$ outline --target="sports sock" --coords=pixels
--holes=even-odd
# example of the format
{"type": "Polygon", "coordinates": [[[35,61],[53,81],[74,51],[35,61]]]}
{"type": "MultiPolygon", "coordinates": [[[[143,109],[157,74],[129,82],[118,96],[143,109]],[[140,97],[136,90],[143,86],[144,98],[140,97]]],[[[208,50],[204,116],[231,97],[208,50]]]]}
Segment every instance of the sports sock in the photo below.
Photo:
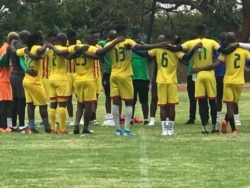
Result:
{"type": "Polygon", "coordinates": [[[59,107],[58,111],[59,113],[59,117],[60,131],[65,131],[65,129],[66,115],[67,111],[65,107],[59,107]]]}
{"type": "Polygon", "coordinates": [[[231,128],[232,131],[235,131],[236,129],[235,125],[235,121],[234,118],[228,118],[231,128]]]}
{"type": "Polygon", "coordinates": [[[206,129],[206,126],[202,126],[202,131],[204,132],[208,131],[206,129]]]}
{"type": "Polygon", "coordinates": [[[36,129],[36,125],[34,119],[30,119],[32,120],[29,120],[29,127],[32,129],[36,129]]]}
{"type": "Polygon", "coordinates": [[[169,121],[168,123],[169,129],[170,131],[174,131],[174,121],[169,121]]]}
{"type": "Polygon", "coordinates": [[[51,128],[51,129],[55,130],[56,129],[55,126],[56,113],[56,109],[52,108],[50,108],[49,111],[49,120],[51,128]]]}
{"type": "Polygon", "coordinates": [[[50,126],[49,123],[48,118],[43,118],[42,121],[44,126],[44,130],[49,131],[50,130],[50,126]]]}
{"type": "Polygon", "coordinates": [[[12,118],[7,118],[7,127],[12,127],[12,118]]]}
{"type": "Polygon", "coordinates": [[[234,114],[234,119],[235,121],[239,121],[239,114],[234,114]]]}
{"type": "Polygon", "coordinates": [[[167,121],[161,121],[162,131],[163,132],[167,131],[167,127],[168,129],[166,122],[167,121]]]}
{"type": "Polygon", "coordinates": [[[116,128],[116,129],[120,129],[120,117],[119,106],[117,105],[112,105],[112,113],[116,128]]]}
{"type": "Polygon", "coordinates": [[[124,130],[129,130],[130,122],[132,114],[133,109],[132,106],[126,106],[125,113],[125,117],[124,130]]]}
{"type": "Polygon", "coordinates": [[[217,111],[217,122],[220,122],[221,120],[221,111],[217,111]]]}

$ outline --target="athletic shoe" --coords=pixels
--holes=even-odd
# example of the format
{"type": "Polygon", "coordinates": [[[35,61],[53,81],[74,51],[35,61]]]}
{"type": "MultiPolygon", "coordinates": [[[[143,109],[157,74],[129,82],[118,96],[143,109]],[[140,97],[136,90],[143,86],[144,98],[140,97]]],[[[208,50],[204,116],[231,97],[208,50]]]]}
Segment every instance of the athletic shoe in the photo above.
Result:
{"type": "Polygon", "coordinates": [[[121,129],[116,129],[115,131],[115,135],[120,136],[122,135],[122,133],[121,129]]]}
{"type": "Polygon", "coordinates": [[[51,129],[51,134],[58,134],[58,131],[54,129],[51,129]]]}
{"type": "Polygon", "coordinates": [[[219,133],[219,130],[217,129],[213,129],[211,132],[212,134],[219,133]]]}
{"type": "Polygon", "coordinates": [[[48,129],[44,129],[45,133],[49,133],[47,134],[51,133],[51,129],[50,128],[48,129]]]}
{"type": "Polygon", "coordinates": [[[204,130],[200,133],[205,134],[209,134],[209,131],[205,130],[204,130]]]}
{"type": "Polygon", "coordinates": [[[168,130],[167,135],[172,136],[176,135],[175,134],[175,131],[173,130],[168,130]]]}
{"type": "Polygon", "coordinates": [[[80,132],[79,125],[75,125],[74,127],[73,134],[80,134],[80,132]]]}
{"type": "Polygon", "coordinates": [[[18,127],[10,127],[12,131],[10,132],[19,132],[18,127]]]}
{"type": "Polygon", "coordinates": [[[129,130],[124,130],[123,133],[124,136],[134,136],[137,135],[133,133],[129,130]]]}
{"type": "Polygon", "coordinates": [[[150,126],[154,126],[155,124],[155,118],[153,117],[151,117],[149,123],[146,125],[150,126]]]}
{"type": "Polygon", "coordinates": [[[82,134],[92,134],[94,132],[92,130],[84,129],[83,128],[82,134]]]}
{"type": "Polygon", "coordinates": [[[135,117],[133,119],[134,124],[135,123],[143,123],[143,120],[135,117]]]}
{"type": "Polygon", "coordinates": [[[31,133],[31,131],[28,126],[26,126],[20,127],[19,125],[19,131],[20,133],[29,134],[31,133]]]}
{"type": "Polygon", "coordinates": [[[149,121],[148,120],[144,120],[143,124],[146,125],[150,124],[149,123],[149,121]]]}
{"type": "Polygon", "coordinates": [[[106,119],[108,120],[104,120],[102,124],[102,126],[115,126],[114,120],[112,119],[106,119]]]}
{"type": "Polygon", "coordinates": [[[60,130],[59,133],[62,134],[68,134],[68,131],[66,130],[60,130]]]}
{"type": "Polygon", "coordinates": [[[168,131],[167,130],[163,130],[165,131],[162,131],[161,135],[163,136],[167,136],[168,135],[168,131]]]}
{"type": "Polygon", "coordinates": [[[99,125],[98,121],[95,119],[93,120],[91,120],[90,123],[92,125],[99,125]]]}
{"type": "Polygon", "coordinates": [[[237,135],[238,134],[237,130],[235,130],[230,133],[233,135],[237,135]]]}
{"type": "Polygon", "coordinates": [[[34,128],[30,128],[31,133],[39,133],[39,131],[38,130],[34,128]]]}
{"type": "Polygon", "coordinates": [[[235,125],[237,126],[241,126],[241,121],[239,120],[235,120],[235,125]]]}
{"type": "Polygon", "coordinates": [[[227,122],[224,120],[223,119],[221,126],[221,132],[225,134],[227,131],[227,122]]]}
{"type": "Polygon", "coordinates": [[[112,120],[113,119],[113,115],[109,113],[105,115],[104,118],[106,120],[112,120]]]}
{"type": "Polygon", "coordinates": [[[74,124],[74,121],[70,121],[69,125],[72,126],[74,126],[75,122],[74,124]]]}
{"type": "Polygon", "coordinates": [[[184,123],[187,125],[189,125],[194,124],[194,120],[189,119],[187,122],[184,123]]]}

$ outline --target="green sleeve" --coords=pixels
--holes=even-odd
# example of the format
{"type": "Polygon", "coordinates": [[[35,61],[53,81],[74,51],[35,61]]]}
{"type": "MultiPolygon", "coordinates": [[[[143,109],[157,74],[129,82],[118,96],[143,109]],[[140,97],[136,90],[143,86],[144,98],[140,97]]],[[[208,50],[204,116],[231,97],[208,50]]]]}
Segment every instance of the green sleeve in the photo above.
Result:
{"type": "Polygon", "coordinates": [[[26,72],[28,69],[27,65],[25,63],[24,57],[19,57],[19,59],[20,65],[24,72],[26,72]]]}
{"type": "Polygon", "coordinates": [[[7,53],[4,53],[0,58],[0,67],[9,67],[9,58],[7,53]]]}

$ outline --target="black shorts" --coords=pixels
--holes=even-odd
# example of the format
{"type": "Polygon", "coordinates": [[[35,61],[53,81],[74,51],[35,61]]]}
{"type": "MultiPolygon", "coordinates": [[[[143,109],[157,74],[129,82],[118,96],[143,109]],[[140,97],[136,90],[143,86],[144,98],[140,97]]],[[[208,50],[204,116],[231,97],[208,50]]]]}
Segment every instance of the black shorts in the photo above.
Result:
{"type": "Polygon", "coordinates": [[[134,99],[133,101],[135,105],[137,101],[137,94],[139,95],[139,99],[140,103],[148,103],[148,98],[149,84],[149,80],[133,80],[134,94],[134,99]]]}
{"type": "Polygon", "coordinates": [[[23,83],[24,74],[12,73],[11,72],[10,80],[12,88],[12,92],[13,98],[25,98],[24,87],[23,89],[23,85],[22,81],[23,83]]]}
{"type": "Polygon", "coordinates": [[[102,83],[104,90],[106,96],[110,96],[110,77],[111,73],[104,73],[102,79],[102,83]]]}

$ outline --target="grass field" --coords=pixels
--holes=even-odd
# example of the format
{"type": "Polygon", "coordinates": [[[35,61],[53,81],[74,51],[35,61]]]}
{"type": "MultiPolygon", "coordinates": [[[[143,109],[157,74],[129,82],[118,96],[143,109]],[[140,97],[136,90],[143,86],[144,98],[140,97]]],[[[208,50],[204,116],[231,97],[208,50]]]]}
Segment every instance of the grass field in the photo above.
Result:
{"type": "MultiPolygon", "coordinates": [[[[240,118],[243,125],[238,127],[239,134],[235,137],[230,134],[202,135],[201,130],[198,112],[197,117],[196,124],[189,126],[182,124],[188,119],[188,100],[186,92],[179,92],[180,103],[176,108],[176,124],[175,129],[178,134],[174,137],[162,137],[159,116],[157,118],[157,125],[153,127],[148,127],[141,125],[135,125],[130,129],[137,134],[135,137],[114,136],[114,127],[91,126],[95,134],[84,137],[77,135],[49,135],[44,133],[38,134],[21,134],[13,133],[9,134],[5,133],[0,134],[0,188],[20,187],[65,188],[69,187],[78,188],[110,188],[115,187],[120,188],[173,188],[177,187],[198,188],[208,187],[215,188],[245,188],[250,187],[250,118],[248,110],[249,102],[250,90],[243,90],[242,97],[240,103],[240,118]]],[[[102,122],[105,111],[104,106],[104,95],[100,95],[99,104],[97,113],[99,122],[102,122]]],[[[137,104],[136,117],[142,117],[139,106],[137,104]]],[[[39,117],[37,113],[37,120],[39,123],[39,117]]],[[[222,110],[225,112],[225,105],[222,110]]]]}

